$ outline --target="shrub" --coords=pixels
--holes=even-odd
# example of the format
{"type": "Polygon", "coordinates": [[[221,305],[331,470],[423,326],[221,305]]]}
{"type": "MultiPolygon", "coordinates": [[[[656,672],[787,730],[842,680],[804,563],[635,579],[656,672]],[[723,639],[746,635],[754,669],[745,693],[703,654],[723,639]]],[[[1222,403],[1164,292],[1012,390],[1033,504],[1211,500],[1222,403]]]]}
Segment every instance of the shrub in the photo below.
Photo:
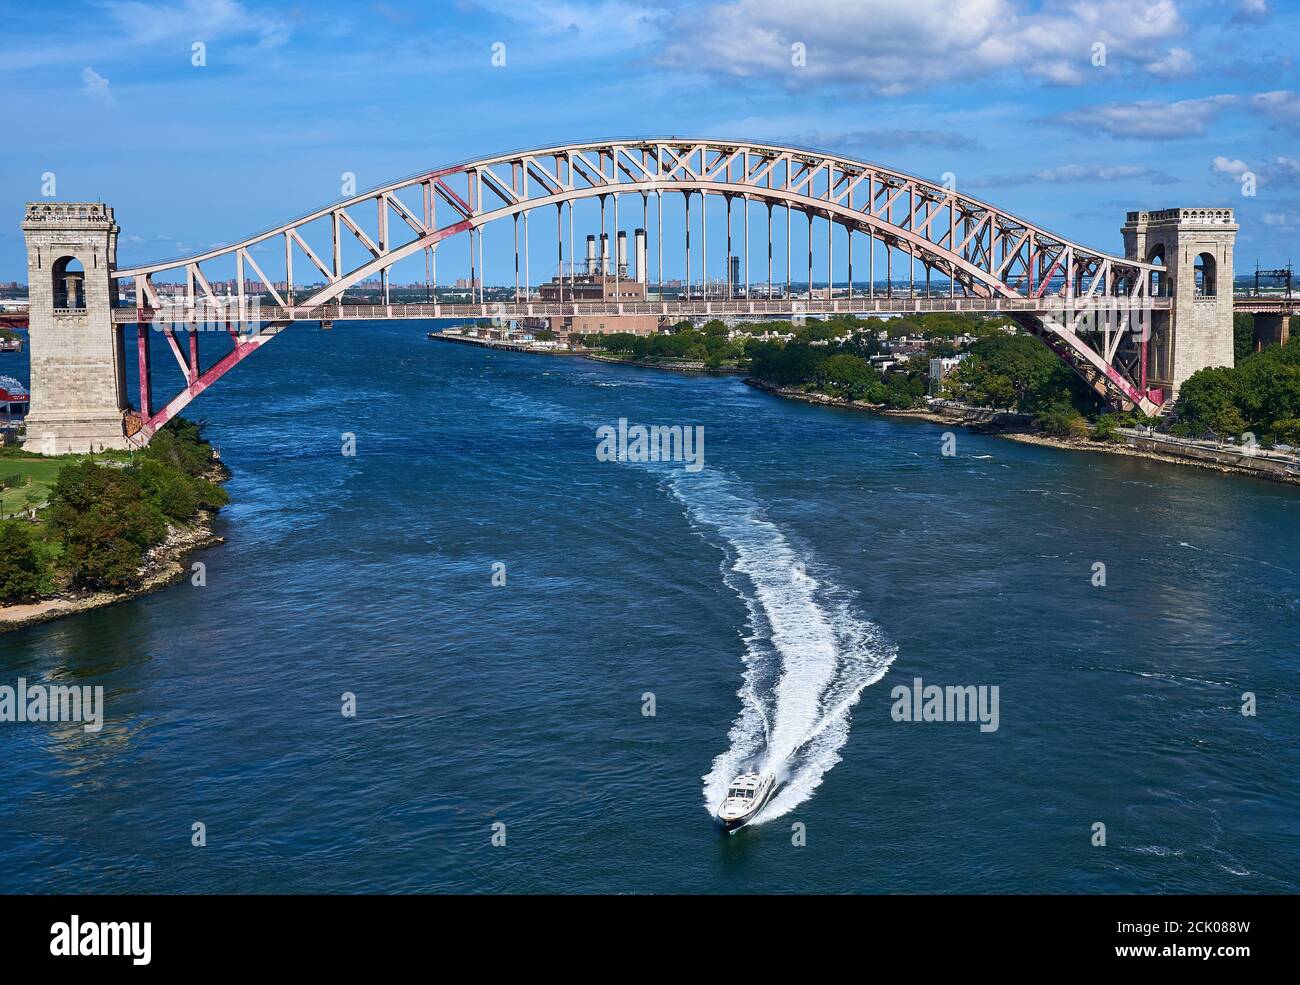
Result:
{"type": "Polygon", "coordinates": [[[1077,410],[1067,405],[1054,405],[1040,412],[1034,419],[1035,425],[1048,434],[1056,437],[1072,439],[1080,439],[1088,437],[1091,432],[1086,419],[1077,410]]]}
{"type": "Polygon", "coordinates": [[[147,497],[139,479],[126,470],[102,466],[88,460],[66,466],[60,471],[53,490],[49,518],[51,530],[64,545],[64,556],[73,584],[92,589],[119,589],[135,585],[145,549],[163,539],[166,532],[165,517],[157,505],[147,497]]]}
{"type": "Polygon", "coordinates": [[[48,565],[43,554],[38,550],[31,537],[27,525],[19,521],[0,521],[0,603],[6,604],[33,600],[39,597],[46,588],[50,575],[48,565]]]}
{"type": "Polygon", "coordinates": [[[182,471],[168,466],[157,460],[147,460],[137,469],[140,483],[149,499],[169,518],[181,521],[191,519],[198,510],[198,498],[192,484],[193,480],[182,471]]]}
{"type": "Polygon", "coordinates": [[[1113,443],[1122,443],[1123,439],[1118,433],[1118,428],[1125,426],[1120,414],[1112,413],[1102,414],[1097,422],[1093,436],[1097,441],[1113,443]]]}
{"type": "Polygon", "coordinates": [[[1300,445],[1300,418],[1286,418],[1274,422],[1274,436],[1278,442],[1294,446],[1300,445]]]}

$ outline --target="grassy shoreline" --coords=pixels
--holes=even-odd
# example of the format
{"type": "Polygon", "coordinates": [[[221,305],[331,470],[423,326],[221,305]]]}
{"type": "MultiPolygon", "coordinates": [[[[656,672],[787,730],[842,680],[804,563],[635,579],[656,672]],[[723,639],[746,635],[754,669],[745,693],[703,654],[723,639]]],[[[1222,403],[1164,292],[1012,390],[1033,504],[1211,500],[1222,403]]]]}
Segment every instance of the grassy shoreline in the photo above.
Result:
{"type": "Polygon", "coordinates": [[[622,357],[599,352],[574,353],[592,361],[610,364],[625,365],[651,369],[659,369],[694,375],[742,375],[748,372],[747,367],[733,366],[724,366],[711,367],[701,361],[645,358],[639,358],[634,356],[622,357]]]}
{"type": "Polygon", "coordinates": [[[132,588],[110,591],[71,590],[37,601],[0,606],[0,634],[90,611],[146,595],[181,581],[190,573],[185,564],[194,553],[225,543],[225,539],[214,532],[216,511],[202,511],[200,517],[191,524],[174,527],[164,543],[152,549],[138,585],[132,588]]]}
{"type": "Polygon", "coordinates": [[[217,512],[229,501],[221,485],[231,476],[197,426],[180,419],[159,432],[148,447],[134,451],[44,459],[12,449],[0,456],[0,476],[12,474],[23,480],[13,492],[22,498],[24,517],[0,522],[0,633],[133,598],[178,580],[186,574],[182,562],[193,552],[222,542],[213,529],[217,512]]]}

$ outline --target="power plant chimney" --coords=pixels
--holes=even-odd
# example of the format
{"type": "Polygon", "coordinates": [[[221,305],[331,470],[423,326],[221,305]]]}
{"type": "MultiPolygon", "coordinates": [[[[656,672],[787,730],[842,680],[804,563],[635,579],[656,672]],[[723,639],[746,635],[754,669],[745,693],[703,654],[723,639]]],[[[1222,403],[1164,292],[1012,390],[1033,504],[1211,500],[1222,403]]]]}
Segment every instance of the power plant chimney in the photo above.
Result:
{"type": "Polygon", "coordinates": [[[586,236],[586,272],[588,276],[594,276],[596,272],[596,245],[594,233],[586,236]]]}
{"type": "Polygon", "coordinates": [[[600,271],[602,275],[609,275],[609,241],[607,233],[602,232],[600,235],[600,271]]]}
{"type": "Polygon", "coordinates": [[[647,258],[647,247],[646,230],[642,228],[637,228],[634,233],[634,250],[635,268],[633,272],[635,280],[645,285],[648,281],[647,258]]]}
{"type": "Polygon", "coordinates": [[[620,278],[626,278],[628,271],[627,237],[625,231],[619,230],[617,234],[617,273],[620,278]]]}

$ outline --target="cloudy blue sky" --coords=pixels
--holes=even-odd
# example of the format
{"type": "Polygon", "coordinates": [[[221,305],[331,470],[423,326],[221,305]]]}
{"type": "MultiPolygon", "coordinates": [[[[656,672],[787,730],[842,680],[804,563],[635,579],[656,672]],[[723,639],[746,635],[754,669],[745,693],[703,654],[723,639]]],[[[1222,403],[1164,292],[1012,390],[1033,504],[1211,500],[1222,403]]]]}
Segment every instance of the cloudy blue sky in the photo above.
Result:
{"type": "Polygon", "coordinates": [[[649,134],[703,135],[812,145],[930,177],[953,171],[960,187],[1086,244],[1116,252],[1125,210],[1183,205],[1233,206],[1241,223],[1237,270],[1300,258],[1300,87],[1296,71],[1299,5],[1273,0],[681,0],[463,0],[453,3],[345,0],[275,5],[254,0],[111,0],[22,4],[5,0],[0,60],[6,138],[0,168],[0,280],[26,279],[20,225],[23,202],[40,197],[43,173],[56,175],[58,199],[108,201],[123,228],[120,262],[153,260],[240,237],[339,198],[339,174],[353,171],[359,187],[481,154],[572,139],[649,134]],[[193,43],[206,45],[206,66],[192,65],[193,43]],[[1242,195],[1245,172],[1255,175],[1255,195],[1242,195]],[[804,45],[806,64],[791,64],[794,44],[804,45]],[[497,42],[504,44],[505,66],[491,64],[497,42]]]}

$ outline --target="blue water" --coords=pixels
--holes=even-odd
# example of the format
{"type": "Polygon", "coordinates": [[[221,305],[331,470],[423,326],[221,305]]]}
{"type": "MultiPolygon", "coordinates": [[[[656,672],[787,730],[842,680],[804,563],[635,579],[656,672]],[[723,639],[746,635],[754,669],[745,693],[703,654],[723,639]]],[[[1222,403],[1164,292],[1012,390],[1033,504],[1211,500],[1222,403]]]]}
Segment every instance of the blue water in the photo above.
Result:
{"type": "Polygon", "coordinates": [[[699,378],[431,342],[411,323],[295,326],[192,405],[234,473],[219,529],[228,542],[201,555],[208,581],[0,638],[0,679],[103,684],[108,722],[97,736],[70,725],[0,724],[0,891],[102,892],[437,891],[1294,892],[1300,889],[1300,749],[1295,689],[1300,633],[1300,490],[1139,460],[1038,448],[960,432],[955,457],[941,456],[942,428],[775,400],[731,378],[699,378]],[[704,425],[705,468],[597,461],[595,427],[630,423],[704,425]],[[999,686],[1000,726],[892,720],[890,689],[920,676],[927,684],[999,686]],[[768,762],[786,783],[759,823],[729,838],[712,829],[708,809],[733,769],[768,762]],[[356,694],[357,717],[341,715],[342,693],[356,694]],[[206,824],[207,847],[191,846],[193,823],[206,824]],[[1257,695],[1257,716],[1239,713],[1245,691],[1257,695]],[[1106,847],[1091,845],[1094,822],[1106,824],[1106,847]],[[1106,564],[1106,587],[1092,586],[1094,562],[1106,564]],[[492,846],[493,823],[505,824],[506,845],[492,846]],[[493,563],[505,564],[506,585],[492,585],[493,563]]]}

